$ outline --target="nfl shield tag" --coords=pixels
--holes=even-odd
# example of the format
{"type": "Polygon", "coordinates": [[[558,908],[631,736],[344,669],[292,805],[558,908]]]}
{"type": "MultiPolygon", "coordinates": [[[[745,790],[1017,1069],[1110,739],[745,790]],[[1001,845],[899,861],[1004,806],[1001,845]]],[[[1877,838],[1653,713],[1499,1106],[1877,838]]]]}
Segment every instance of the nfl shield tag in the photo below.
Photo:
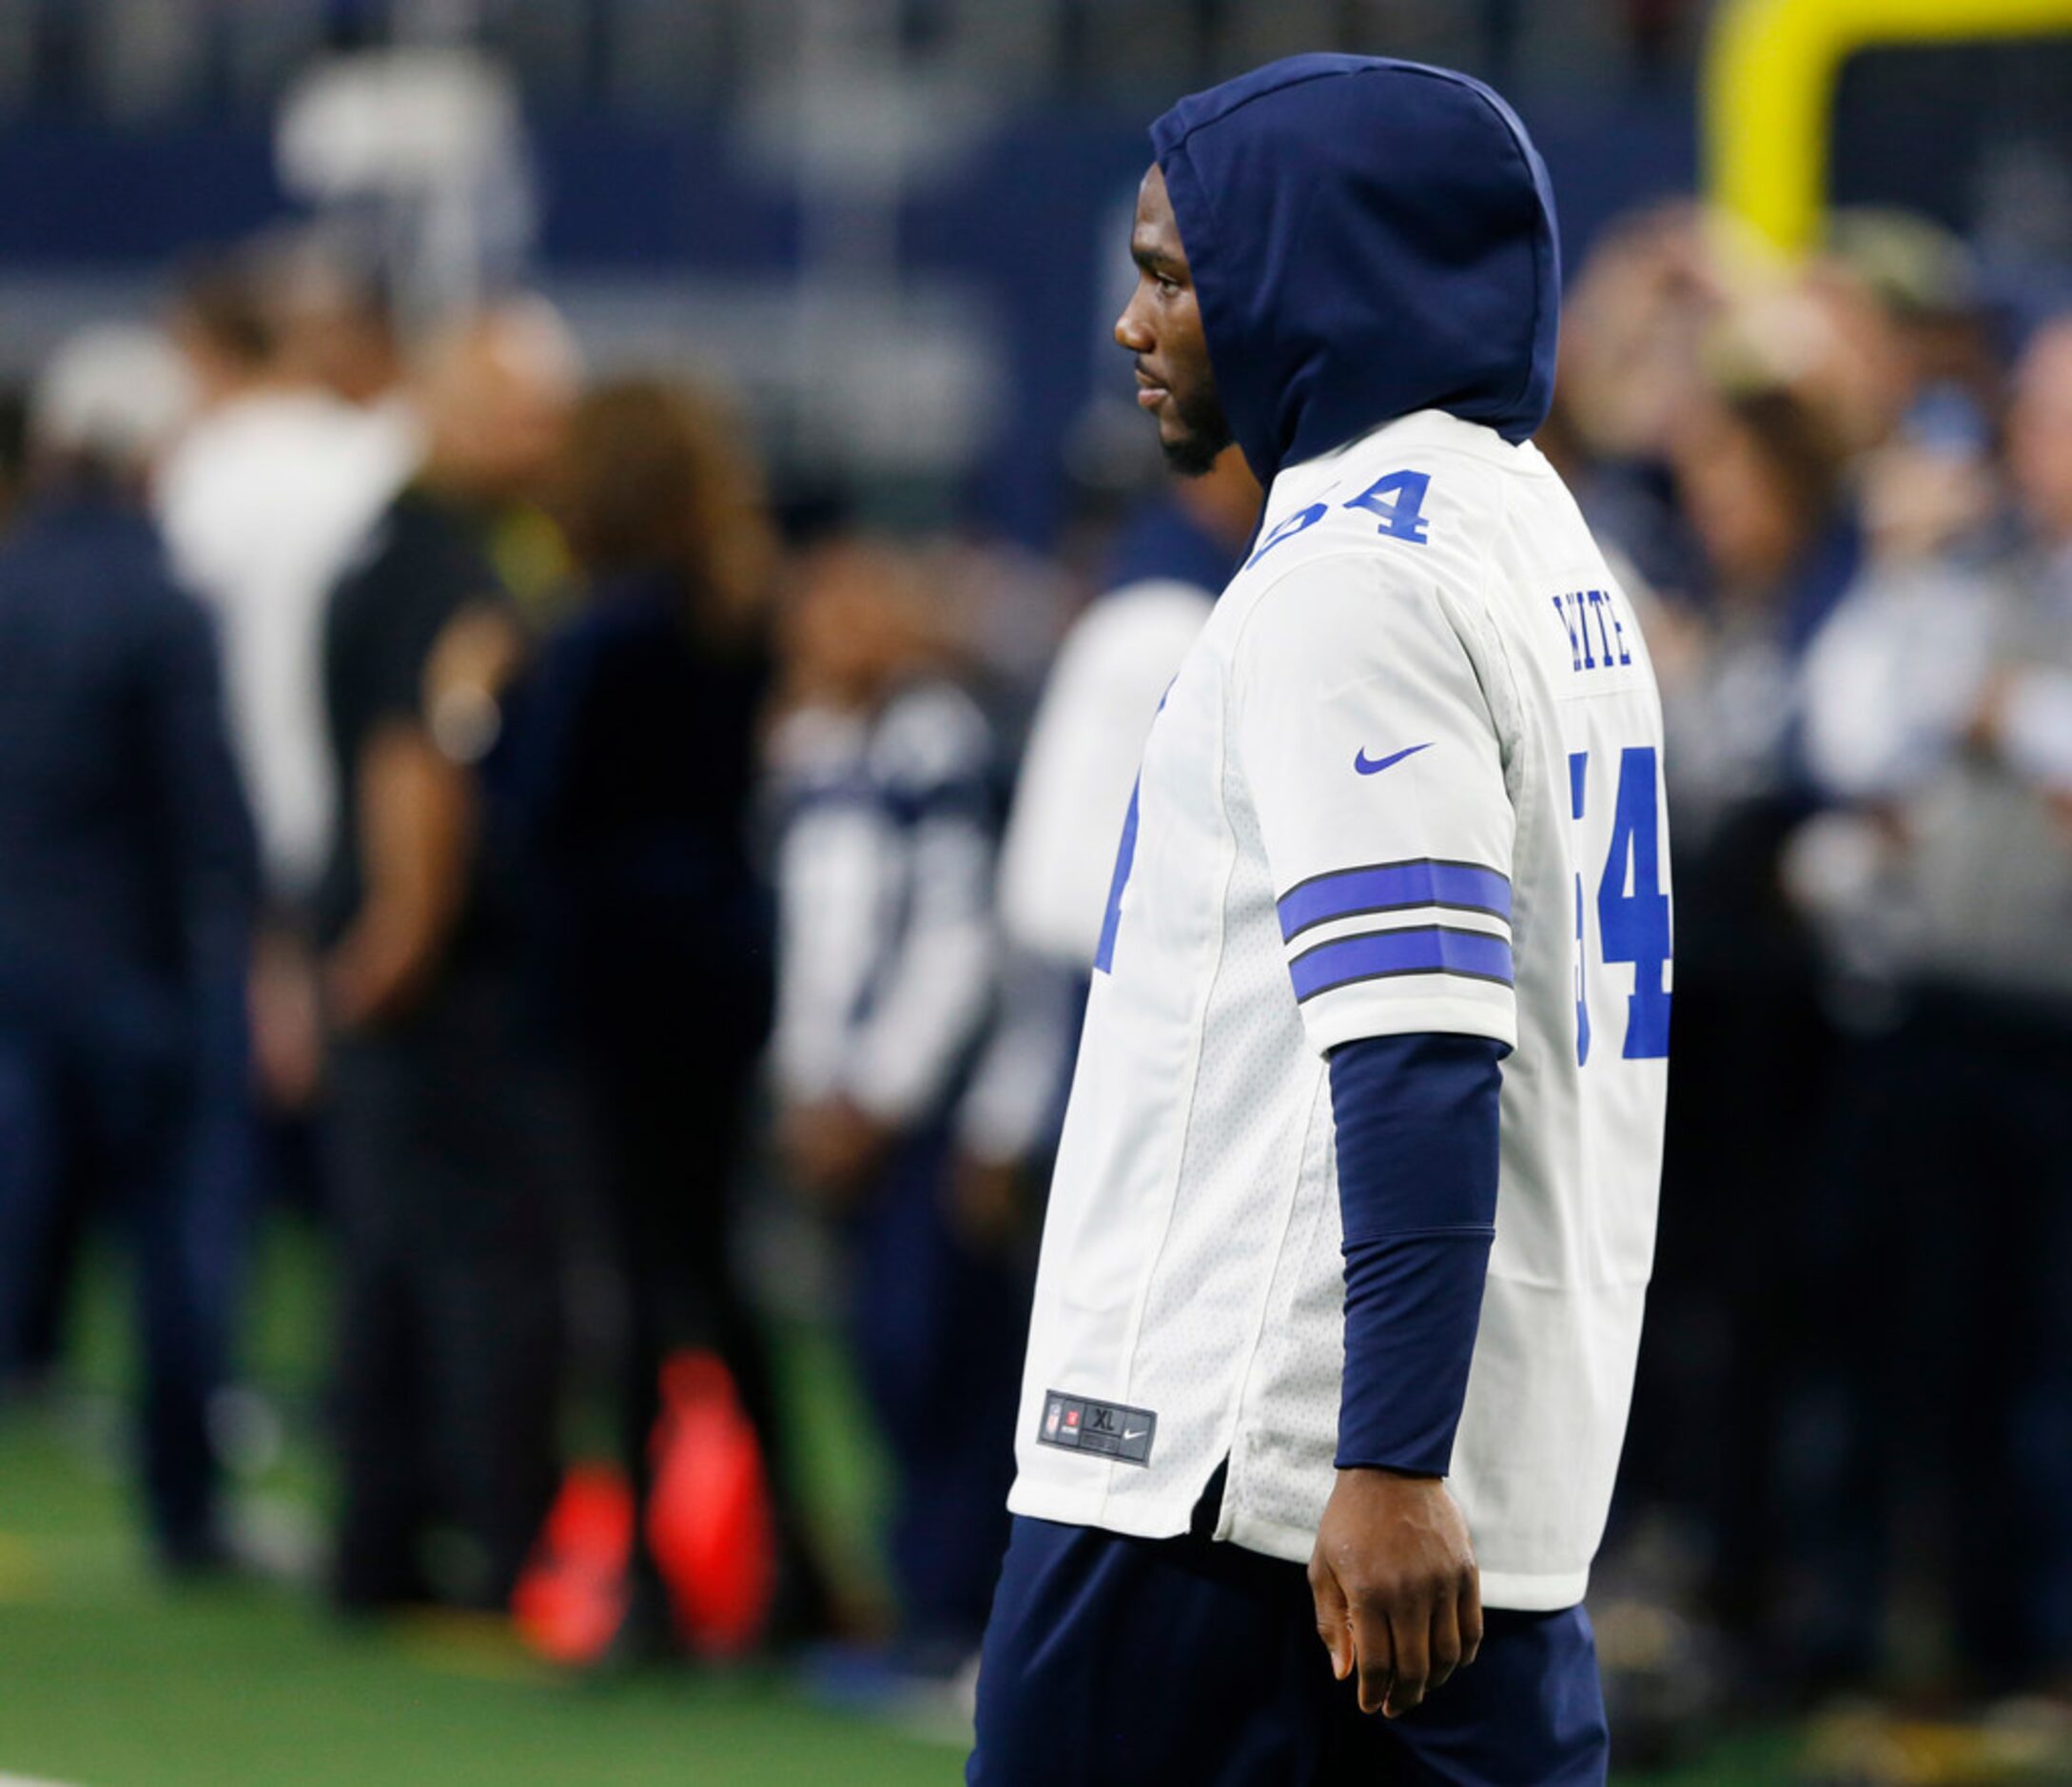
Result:
{"type": "Polygon", "coordinates": [[[1055,1390],[1047,1392],[1038,1439],[1041,1443],[1118,1462],[1147,1465],[1157,1422],[1156,1413],[1146,1409],[1071,1396],[1055,1390]]]}

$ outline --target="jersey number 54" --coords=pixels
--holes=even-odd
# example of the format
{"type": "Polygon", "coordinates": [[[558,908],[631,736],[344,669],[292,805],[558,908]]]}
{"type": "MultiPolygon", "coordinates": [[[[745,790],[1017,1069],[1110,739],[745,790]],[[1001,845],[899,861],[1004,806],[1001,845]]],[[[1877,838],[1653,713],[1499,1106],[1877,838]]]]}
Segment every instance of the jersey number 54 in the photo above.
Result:
{"type": "MultiPolygon", "coordinates": [[[[1665,981],[1671,955],[1671,902],[1662,888],[1657,754],[1653,746],[1628,747],[1619,752],[1609,854],[1598,884],[1595,902],[1598,952],[1602,964],[1632,964],[1634,983],[1627,1003],[1622,1056],[1627,1059],[1663,1058],[1669,1054],[1671,994],[1665,981]]],[[[1577,1060],[1588,1063],[1593,1041],[1587,985],[1588,933],[1583,877],[1575,875],[1576,999],[1577,1060]]],[[[1584,750],[1569,756],[1573,818],[1583,820],[1589,795],[1590,753],[1584,750]]]]}

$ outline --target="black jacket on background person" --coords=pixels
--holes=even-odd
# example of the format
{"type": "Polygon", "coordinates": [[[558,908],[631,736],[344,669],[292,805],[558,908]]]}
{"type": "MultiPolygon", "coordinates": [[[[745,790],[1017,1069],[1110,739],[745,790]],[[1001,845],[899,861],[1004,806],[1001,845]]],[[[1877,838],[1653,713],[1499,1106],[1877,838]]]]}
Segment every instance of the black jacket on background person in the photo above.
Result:
{"type": "Polygon", "coordinates": [[[242,954],[257,889],[256,849],[225,730],[216,650],[205,614],[168,580],[150,522],[109,497],[80,492],[35,508],[0,553],[0,1023],[31,1027],[153,1084],[180,1073],[192,1047],[198,992],[242,954]]]}
{"type": "Polygon", "coordinates": [[[699,638],[681,583],[666,574],[631,574],[605,580],[549,642],[516,706],[504,780],[536,913],[534,933],[557,1013],[591,1050],[635,1056],[655,1051],[708,1057],[713,1071],[737,1078],[759,1051],[771,1018],[773,919],[768,889],[751,862],[749,834],[760,776],[756,730],[771,677],[767,655],[754,639],[720,644],[699,638]]]}
{"type": "MultiPolygon", "coordinates": [[[[336,769],[338,793],[332,847],[316,899],[315,920],[320,939],[333,944],[347,931],[364,896],[361,823],[362,753],[382,724],[400,721],[429,726],[424,680],[438,643],[458,617],[471,608],[506,606],[510,596],[489,554],[480,519],[415,486],[401,493],[379,522],[364,553],[341,579],[326,610],[323,639],[323,681],[327,736],[336,769]]],[[[482,889],[479,872],[452,951],[464,952],[473,944],[482,889]]]]}
{"type": "MultiPolygon", "coordinates": [[[[342,1481],[333,1594],[342,1609],[361,1612],[428,1598],[486,1609],[503,1605],[553,1498],[559,1362],[558,1252],[569,1129],[537,1041],[514,939],[490,913],[499,877],[485,872],[482,825],[471,826],[464,902],[435,966],[406,1008],[332,1036],[327,1066],[327,1152],[340,1253],[337,1421],[342,1481]],[[427,1568],[426,1538],[436,1524],[459,1532],[443,1570],[427,1568]]],[[[366,895],[364,753],[385,728],[434,730],[428,677],[440,641],[462,614],[503,605],[509,596],[484,546],[480,517],[420,487],[401,493],[333,595],[324,626],[323,682],[340,799],[331,866],[318,898],[317,933],[330,945],[348,933],[366,895]]]]}

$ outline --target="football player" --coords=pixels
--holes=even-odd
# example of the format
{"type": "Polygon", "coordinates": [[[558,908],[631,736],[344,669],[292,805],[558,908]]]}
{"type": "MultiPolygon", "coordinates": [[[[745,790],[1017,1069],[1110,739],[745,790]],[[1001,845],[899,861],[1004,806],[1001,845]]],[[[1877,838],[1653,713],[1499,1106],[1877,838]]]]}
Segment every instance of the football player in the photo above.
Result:
{"type": "Polygon", "coordinates": [[[1180,104],[1157,123],[1133,229],[1140,283],[1115,328],[1169,459],[1199,471],[1233,438],[1268,492],[1257,540],[1163,698],[1124,827],[1047,1220],[1023,1391],[1014,1529],[985,1644],[973,1783],[1602,1782],[1608,1747],[1585,1592],[1621,1444],[1652,1252],[1669,1038],[1671,927],[1656,689],[1632,614],[1566,488],[1530,440],[1550,401],[1559,293],[1555,225],[1544,169],[1516,116],[1489,88],[1453,72],[1371,58],[1316,54],[1275,64],[1180,104]]]}

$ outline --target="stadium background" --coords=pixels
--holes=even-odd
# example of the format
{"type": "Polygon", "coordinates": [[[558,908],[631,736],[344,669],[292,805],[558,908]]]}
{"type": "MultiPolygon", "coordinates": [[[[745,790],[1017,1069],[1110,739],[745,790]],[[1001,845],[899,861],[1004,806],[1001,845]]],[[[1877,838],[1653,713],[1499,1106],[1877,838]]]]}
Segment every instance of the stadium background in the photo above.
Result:
{"type": "MultiPolygon", "coordinates": [[[[660,369],[708,377],[738,399],[789,527],[882,534],[966,555],[949,600],[958,652],[994,679],[1009,735],[1121,513],[1156,481],[1107,324],[1128,274],[1120,245],[1150,117],[1175,94],[1276,54],[1327,46],[1448,63],[1492,78],[1518,107],[1551,165],[1572,281],[1637,217],[1704,193],[1728,204],[1735,277],[1774,296],[1789,255],[1825,235],[1820,206],[1903,207],[1950,231],[1927,256],[1941,280],[1961,242],[1963,307],[2006,359],[2030,324],[2072,304],[2072,6],[1999,0],[0,0],[0,381],[23,390],[80,326],[156,318],[192,254],[316,218],[378,253],[404,317],[430,323],[511,289],[540,292],[565,316],[592,378],[660,369]]],[[[331,1489],[324,1425],[330,1258],[323,1215],[296,1207],[266,1215],[253,1268],[226,1441],[241,1520],[263,1567],[205,1587],[160,1583],[135,1536],[123,1408],[136,1371],[120,1238],[88,1242],[55,1375],[0,1404],[0,1770],[87,1784],[335,1780],[945,1781],[957,1777],[954,1718],[844,1702],[783,1661],[574,1682],[477,1619],[419,1616],[374,1633],[332,1627],[304,1588],[331,1489]]],[[[1656,1440],[1627,1541],[1602,1594],[1628,1616],[1606,1630],[1628,1751],[1684,1781],[2072,1779],[2061,1725],[2028,1700],[1981,1736],[1991,1691],[1938,1666],[1952,1647],[1932,1593],[1901,1584],[1896,1666],[1839,1672],[1821,1697],[1749,1685],[1681,1561],[1707,1551],[1708,1473],[1727,1470],[1701,1438],[1687,1458],[1656,1440]]],[[[811,1222],[782,1211],[751,1230],[749,1272],[773,1337],[801,1498],[837,1573],[882,1596],[876,1537],[889,1472],[814,1275],[830,1269],[811,1222]]],[[[1682,1320],[1657,1321],[1658,1345],[1733,1354],[1772,1313],[1759,1265],[1730,1253],[1682,1320]]],[[[784,1207],[780,1176],[757,1156],[752,1198],[784,1207]]],[[[1756,1251],[1794,1249],[1789,1226],[1769,1210],[1756,1251]]],[[[1671,1367],[1665,1382],[1702,1399],[1721,1377],[1671,1367]]],[[[1755,1075],[1718,1099],[1744,1110],[1773,1090],[1755,1075]]],[[[1759,342],[1793,326],[1772,311],[1750,325],[1759,342]]]]}

